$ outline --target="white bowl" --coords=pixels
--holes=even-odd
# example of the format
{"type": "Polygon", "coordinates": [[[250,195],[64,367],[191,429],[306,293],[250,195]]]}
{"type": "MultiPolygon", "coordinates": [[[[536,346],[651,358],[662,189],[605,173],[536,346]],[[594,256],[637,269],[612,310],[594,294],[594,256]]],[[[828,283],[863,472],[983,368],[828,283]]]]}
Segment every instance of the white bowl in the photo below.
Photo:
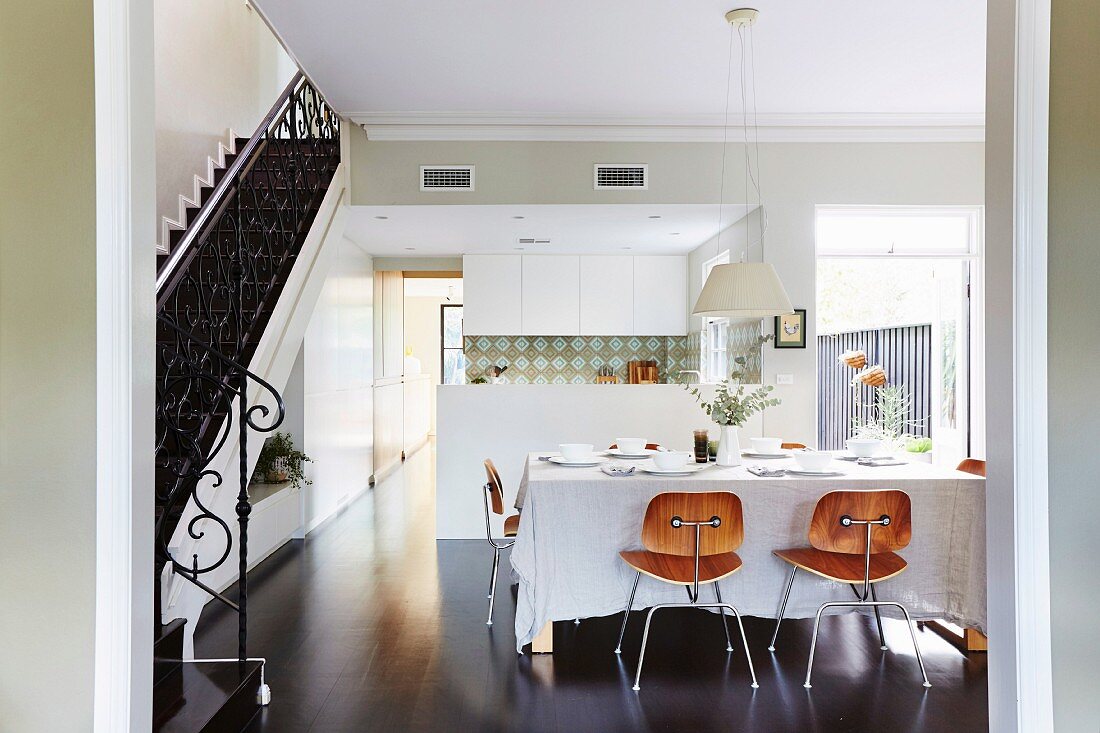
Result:
{"type": "Polygon", "coordinates": [[[882,446],[882,441],[877,439],[859,439],[854,438],[846,440],[846,446],[851,453],[858,458],[870,458],[879,454],[882,446]]]}
{"type": "Polygon", "coordinates": [[[825,452],[807,451],[800,450],[792,453],[793,457],[799,468],[804,471],[823,471],[828,469],[832,463],[834,457],[829,453],[825,452]]]}
{"type": "Polygon", "coordinates": [[[655,452],[652,457],[655,464],[660,470],[673,470],[685,466],[691,456],[685,452],[667,451],[655,452]]]}
{"type": "Polygon", "coordinates": [[[640,454],[644,452],[647,442],[645,438],[616,438],[617,449],[623,453],[628,454],[640,454]]]}
{"type": "Polygon", "coordinates": [[[559,445],[559,449],[564,459],[570,462],[581,462],[592,459],[593,455],[593,444],[585,444],[569,443],[559,445]]]}
{"type": "Polygon", "coordinates": [[[754,453],[768,455],[779,454],[781,451],[782,440],[778,438],[751,438],[750,441],[754,453]]]}

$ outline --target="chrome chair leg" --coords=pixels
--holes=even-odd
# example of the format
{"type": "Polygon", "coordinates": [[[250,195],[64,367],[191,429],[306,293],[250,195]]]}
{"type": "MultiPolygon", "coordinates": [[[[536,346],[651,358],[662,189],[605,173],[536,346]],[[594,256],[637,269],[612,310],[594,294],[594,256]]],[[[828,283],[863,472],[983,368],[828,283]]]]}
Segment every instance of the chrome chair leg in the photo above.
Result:
{"type": "Polygon", "coordinates": [[[614,652],[621,655],[621,645],[636,592],[641,575],[638,571],[633,585],[628,603],[625,610],[619,638],[614,652]]]}
{"type": "Polygon", "coordinates": [[[643,664],[645,651],[652,618],[655,611],[662,607],[660,604],[650,609],[647,615],[639,657],[635,681],[634,685],[632,689],[636,691],[640,690],[639,682],[643,664]]]}
{"type": "Polygon", "coordinates": [[[928,679],[918,642],[915,629],[909,613],[905,606],[899,603],[893,603],[889,605],[896,605],[903,613],[913,641],[916,655],[923,679],[923,686],[930,689],[931,685],[928,679]]]}
{"type": "MultiPolygon", "coordinates": [[[[888,650],[884,635],[881,616],[879,606],[875,604],[874,609],[880,642],[880,650],[888,650]]],[[[877,603],[878,601],[874,584],[870,584],[870,588],[872,600],[877,603]]]]}
{"type": "Polygon", "coordinates": [[[735,606],[723,602],[718,604],[674,603],[659,604],[651,608],[648,612],[642,640],[635,680],[633,688],[636,691],[640,690],[640,680],[652,617],[657,610],[664,608],[721,608],[730,610],[735,616],[738,622],[740,630],[752,681],[752,688],[759,687],[750,653],[746,635],[741,617],[735,606]]]}
{"type": "Polygon", "coordinates": [[[808,689],[812,687],[810,681],[814,657],[819,631],[821,616],[824,611],[831,604],[823,604],[819,609],[815,618],[811,644],[809,655],[806,678],[803,686],[808,689]]]}
{"type": "MultiPolygon", "coordinates": [[[[732,652],[733,650],[732,644],[726,620],[724,606],[720,606],[720,615],[723,628],[727,642],[727,652],[732,652]]],[[[718,582],[713,583],[715,591],[716,599],[720,605],[723,603],[718,582]]]]}
{"type": "Polygon", "coordinates": [[[889,601],[881,602],[876,600],[869,602],[831,602],[822,604],[816,615],[804,687],[808,689],[812,687],[810,680],[822,613],[829,607],[863,607],[871,604],[877,611],[879,606],[893,606],[899,608],[904,615],[913,641],[916,655],[922,675],[924,687],[931,687],[920,650],[914,626],[907,608],[899,602],[889,601]]]}
{"type": "Polygon", "coordinates": [[[750,653],[746,634],[740,614],[734,606],[730,605],[728,606],[734,613],[738,623],[744,647],[752,681],[751,687],[755,689],[759,687],[750,653]]]}
{"type": "Polygon", "coordinates": [[[771,653],[775,651],[775,643],[777,638],[778,632],[785,610],[793,583],[798,570],[798,566],[792,566],[792,571],[788,580],[781,602],[772,639],[768,649],[771,653]]]}
{"type": "Polygon", "coordinates": [[[490,588],[490,592],[488,597],[489,601],[489,614],[486,624],[490,625],[494,624],[492,618],[495,599],[495,593],[498,571],[500,550],[495,548],[490,588]]]}

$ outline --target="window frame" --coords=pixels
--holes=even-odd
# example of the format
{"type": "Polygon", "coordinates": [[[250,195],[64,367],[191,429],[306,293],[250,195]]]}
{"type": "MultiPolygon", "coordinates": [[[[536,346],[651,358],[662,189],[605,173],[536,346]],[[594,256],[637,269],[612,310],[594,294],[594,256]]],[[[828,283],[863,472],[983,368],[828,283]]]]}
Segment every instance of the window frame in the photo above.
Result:
{"type": "MultiPolygon", "coordinates": [[[[723,343],[723,349],[712,348],[711,327],[718,326],[728,328],[730,321],[729,317],[709,317],[703,316],[700,334],[700,376],[703,383],[714,384],[726,378],[729,365],[728,334],[723,343]],[[711,370],[711,362],[714,355],[720,353],[725,355],[724,362],[726,366],[719,374],[713,374],[711,370]]],[[[704,284],[715,266],[730,263],[730,250],[726,249],[702,263],[702,284],[704,284]]]]}
{"type": "Polygon", "coordinates": [[[982,257],[984,246],[984,206],[978,205],[816,205],[815,210],[815,257],[820,258],[840,259],[878,257],[925,259],[965,258],[976,259],[982,257]],[[855,217],[861,216],[883,218],[894,217],[903,218],[934,218],[957,217],[965,219],[968,229],[966,250],[938,249],[918,252],[912,251],[897,252],[877,250],[853,250],[841,252],[832,251],[822,247],[821,222],[831,214],[842,214],[855,217]]]}
{"type": "MultiPolygon", "coordinates": [[[[464,357],[464,328],[460,333],[461,346],[455,347],[448,347],[446,344],[446,317],[447,309],[452,308],[456,308],[460,310],[460,322],[462,322],[464,327],[464,321],[461,315],[461,310],[463,306],[461,303],[444,303],[440,305],[440,384],[451,384],[446,381],[446,362],[447,352],[452,351],[456,351],[464,357]]],[[[460,384],[466,382],[464,381],[456,384],[460,384]]]]}

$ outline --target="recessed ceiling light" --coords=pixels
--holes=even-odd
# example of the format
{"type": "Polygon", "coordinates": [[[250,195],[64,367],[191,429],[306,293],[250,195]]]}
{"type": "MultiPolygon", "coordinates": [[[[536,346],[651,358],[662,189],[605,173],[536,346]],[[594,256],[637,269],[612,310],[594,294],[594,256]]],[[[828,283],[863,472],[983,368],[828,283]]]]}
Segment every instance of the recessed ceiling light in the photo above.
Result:
{"type": "Polygon", "coordinates": [[[415,248],[413,247],[405,247],[404,249],[407,251],[415,251],[415,248]]]}
{"type": "Polygon", "coordinates": [[[511,217],[513,219],[520,220],[525,219],[525,216],[520,215],[516,215],[511,217]]]}
{"type": "Polygon", "coordinates": [[[382,215],[378,215],[373,217],[376,219],[379,220],[386,220],[390,217],[382,215]]]}
{"type": "Polygon", "coordinates": [[[663,218],[659,215],[651,215],[647,217],[650,219],[659,219],[663,218]]]}
{"type": "Polygon", "coordinates": [[[671,232],[670,235],[673,236],[679,236],[680,234],[680,232],[671,232]]]}

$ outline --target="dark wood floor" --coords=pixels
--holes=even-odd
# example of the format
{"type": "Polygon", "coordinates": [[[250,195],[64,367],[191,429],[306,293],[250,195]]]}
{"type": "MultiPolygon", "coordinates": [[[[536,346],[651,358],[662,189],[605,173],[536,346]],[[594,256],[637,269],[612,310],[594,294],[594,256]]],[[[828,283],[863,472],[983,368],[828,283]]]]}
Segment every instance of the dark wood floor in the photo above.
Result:
{"type": "MultiPolygon", "coordinates": [[[[727,654],[717,618],[704,612],[671,610],[654,622],[641,692],[631,690],[642,624],[636,612],[620,657],[612,653],[620,620],[611,617],[557,625],[554,656],[515,655],[513,630],[514,590],[502,579],[493,628],[483,624],[491,553],[484,541],[434,541],[432,454],[427,447],[410,458],[403,469],[355,502],[307,540],[286,545],[250,575],[250,653],[266,656],[273,701],[248,730],[253,732],[422,731],[881,731],[987,731],[986,658],[981,654],[962,655],[930,631],[918,633],[933,688],[924,690],[904,624],[889,620],[886,631],[890,652],[880,652],[872,624],[855,614],[830,618],[823,624],[811,691],[802,688],[812,623],[786,622],[774,655],[767,651],[773,621],[754,618],[745,619],[761,688],[752,691],[742,653],[727,654]]],[[[195,649],[200,656],[229,655],[235,653],[236,618],[210,606],[200,623],[195,649]]],[[[478,505],[477,487],[471,488],[471,503],[478,505]]]]}

